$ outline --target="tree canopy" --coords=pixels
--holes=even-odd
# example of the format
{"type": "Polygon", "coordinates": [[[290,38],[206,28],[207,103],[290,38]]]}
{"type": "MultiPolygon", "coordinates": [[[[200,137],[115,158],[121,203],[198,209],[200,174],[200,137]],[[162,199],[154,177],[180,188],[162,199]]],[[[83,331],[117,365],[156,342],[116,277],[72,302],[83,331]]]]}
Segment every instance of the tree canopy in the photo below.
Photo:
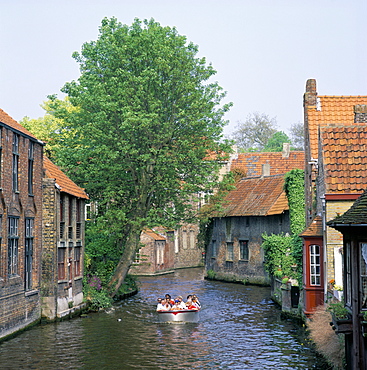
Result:
{"type": "Polygon", "coordinates": [[[290,143],[290,140],[288,136],[282,131],[277,131],[270,137],[263,149],[264,152],[279,152],[283,150],[283,143],[290,143]]]}
{"type": "Polygon", "coordinates": [[[222,105],[221,101],[225,94],[219,84],[208,81],[216,72],[205,59],[197,57],[198,47],[179,34],[175,28],[163,27],[152,19],[141,21],[136,19],[131,26],[121,24],[116,18],[102,20],[97,40],[83,44],[81,52],[75,52],[73,56],[80,66],[81,75],[78,80],[66,83],[62,90],[67,94],[70,102],[76,109],[72,111],[65,109],[54,95],[50,97],[55,115],[65,121],[63,149],[58,152],[58,163],[68,170],[68,174],[89,193],[92,200],[97,200],[105,223],[114,238],[124,245],[124,250],[111,282],[112,295],[116,293],[132,262],[139,242],[140,233],[144,228],[158,225],[173,226],[192,215],[191,201],[193,194],[208,190],[214,186],[219,163],[216,159],[230,148],[222,139],[223,115],[231,105],[222,105]]]}
{"type": "Polygon", "coordinates": [[[265,146],[269,140],[277,131],[277,123],[275,118],[269,118],[269,116],[263,113],[254,112],[248,116],[244,122],[239,122],[236,129],[232,135],[232,139],[233,139],[240,150],[245,151],[262,151],[265,146]]]}

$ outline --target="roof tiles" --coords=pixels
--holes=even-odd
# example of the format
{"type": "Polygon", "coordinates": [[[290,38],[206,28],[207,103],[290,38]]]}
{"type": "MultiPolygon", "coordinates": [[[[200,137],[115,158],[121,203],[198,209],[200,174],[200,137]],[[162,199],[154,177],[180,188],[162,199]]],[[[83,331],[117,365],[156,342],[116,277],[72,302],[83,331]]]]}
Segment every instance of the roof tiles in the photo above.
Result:
{"type": "Polygon", "coordinates": [[[12,128],[13,129],[17,130],[17,131],[26,135],[33,138],[33,139],[38,140],[37,138],[26,129],[22,126],[5,112],[1,108],[0,111],[0,122],[12,128]]]}
{"type": "Polygon", "coordinates": [[[239,153],[238,158],[233,160],[231,166],[231,170],[239,169],[246,174],[246,177],[254,177],[262,175],[262,164],[269,164],[270,168],[270,175],[284,174],[293,169],[304,169],[304,164],[305,156],[303,151],[291,151],[288,157],[283,157],[283,152],[272,152],[250,153],[239,153]]]}
{"type": "Polygon", "coordinates": [[[229,192],[225,199],[227,203],[226,210],[226,216],[264,216],[276,214],[280,214],[289,209],[287,199],[283,190],[284,179],[282,175],[278,175],[274,176],[249,178],[242,178],[236,185],[236,189],[229,192]]]}
{"type": "Polygon", "coordinates": [[[354,111],[354,106],[356,105],[367,104],[367,96],[318,96],[319,102],[319,109],[314,106],[309,106],[307,110],[309,134],[310,138],[311,154],[312,158],[318,159],[317,142],[318,144],[318,130],[319,126],[324,125],[334,124],[353,125],[355,116],[354,111]]]}
{"type": "Polygon", "coordinates": [[[355,193],[362,192],[367,186],[367,153],[366,149],[367,143],[367,125],[357,124],[358,125],[338,126],[326,126],[320,127],[321,149],[323,158],[326,193],[355,193]]]}
{"type": "Polygon", "coordinates": [[[316,216],[311,223],[300,235],[300,236],[307,237],[322,237],[323,235],[322,219],[321,216],[316,216]]]}
{"type": "Polygon", "coordinates": [[[60,170],[60,168],[53,163],[44,155],[44,167],[46,176],[50,178],[54,178],[56,182],[60,187],[60,191],[70,194],[76,197],[85,199],[89,199],[88,196],[83,189],[78,186],[60,170]]]}

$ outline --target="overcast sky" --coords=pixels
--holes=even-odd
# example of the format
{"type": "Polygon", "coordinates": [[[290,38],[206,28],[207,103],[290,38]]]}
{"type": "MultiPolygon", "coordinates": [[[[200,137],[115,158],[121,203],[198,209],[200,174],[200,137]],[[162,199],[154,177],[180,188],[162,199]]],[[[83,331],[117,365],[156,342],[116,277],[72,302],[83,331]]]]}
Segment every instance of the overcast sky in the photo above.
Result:
{"type": "Polygon", "coordinates": [[[317,90],[320,95],[367,95],[367,55],[366,46],[367,24],[366,20],[367,8],[366,0],[158,0],[0,0],[0,51],[0,107],[18,121],[25,116],[37,118],[45,114],[39,105],[52,93],[63,97],[60,90],[64,83],[79,78],[78,65],[71,56],[74,51],[80,51],[82,43],[97,39],[102,18],[115,16],[119,21],[130,25],[135,18],[145,19],[153,18],[164,26],[175,26],[180,33],[199,46],[199,56],[205,56],[217,71],[215,78],[228,93],[226,101],[231,101],[235,104],[226,117],[230,122],[224,133],[228,134],[251,113],[257,111],[277,118],[278,128],[286,132],[292,123],[303,122],[302,102],[306,80],[314,77],[317,81],[317,90]]]}

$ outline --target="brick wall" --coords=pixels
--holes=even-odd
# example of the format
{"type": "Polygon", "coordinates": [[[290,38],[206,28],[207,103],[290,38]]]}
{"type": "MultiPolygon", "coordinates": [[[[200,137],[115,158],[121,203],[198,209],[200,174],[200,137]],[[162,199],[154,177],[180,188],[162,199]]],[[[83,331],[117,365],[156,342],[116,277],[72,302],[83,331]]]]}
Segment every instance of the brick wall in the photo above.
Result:
{"type": "Polygon", "coordinates": [[[18,191],[13,191],[12,183],[13,141],[14,131],[7,126],[3,126],[2,131],[1,147],[2,147],[0,191],[0,212],[2,220],[1,232],[0,265],[0,338],[23,328],[36,321],[40,318],[40,290],[42,227],[42,187],[43,165],[43,148],[41,144],[20,132],[16,132],[19,138],[18,147],[19,158],[18,177],[18,191]],[[18,219],[18,262],[14,274],[9,275],[8,266],[8,217],[14,217],[18,219]],[[33,219],[33,257],[30,288],[25,287],[25,218],[33,219]],[[34,146],[33,175],[33,194],[28,193],[28,158],[30,139],[34,146]]]}
{"type": "MultiPolygon", "coordinates": [[[[327,262],[327,281],[330,281],[331,279],[335,279],[334,273],[335,269],[334,262],[334,249],[343,247],[343,238],[342,234],[333,228],[327,227],[326,232],[327,262]]],[[[338,215],[341,215],[347,211],[352,205],[354,201],[348,200],[342,201],[327,201],[326,208],[326,222],[327,222],[333,219],[338,215]]]]}

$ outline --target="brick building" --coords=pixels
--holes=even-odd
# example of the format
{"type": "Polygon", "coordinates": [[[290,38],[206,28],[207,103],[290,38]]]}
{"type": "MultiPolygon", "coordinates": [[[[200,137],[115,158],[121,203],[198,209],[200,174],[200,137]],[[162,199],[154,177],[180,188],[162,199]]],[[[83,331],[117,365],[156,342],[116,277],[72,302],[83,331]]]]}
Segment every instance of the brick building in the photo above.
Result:
{"type": "Polygon", "coordinates": [[[129,273],[137,275],[151,275],[171,272],[174,267],[173,235],[173,231],[167,231],[163,229],[158,230],[154,229],[152,230],[148,229],[143,231],[141,234],[140,239],[142,246],[137,253],[133,264],[130,269],[129,273]]]}
{"type": "Polygon", "coordinates": [[[304,233],[306,237],[304,244],[304,262],[310,269],[305,269],[305,313],[310,314],[316,306],[323,303],[326,298],[328,283],[333,278],[337,285],[343,285],[343,275],[342,252],[343,242],[341,233],[327,226],[326,222],[345,212],[360,195],[367,186],[367,159],[364,148],[367,138],[366,110],[367,96],[318,96],[316,89],[316,81],[312,79],[307,81],[304,97],[305,139],[305,190],[306,212],[306,226],[310,229],[304,233]],[[315,228],[311,225],[314,221],[321,224],[322,234],[311,244],[307,242],[307,235],[315,228]]]}
{"type": "Polygon", "coordinates": [[[44,157],[43,200],[43,243],[41,288],[42,286],[42,316],[50,320],[67,315],[81,307],[83,300],[82,284],[84,259],[85,202],[88,198],[87,193],[73,182],[55,165],[46,157],[44,157]]]}
{"type": "Polygon", "coordinates": [[[226,198],[226,216],[214,218],[210,245],[207,245],[206,262],[206,269],[215,271],[225,277],[234,276],[238,279],[247,279],[251,282],[264,282],[267,278],[263,265],[264,257],[261,245],[263,241],[261,236],[264,232],[277,234],[283,232],[290,232],[288,202],[283,189],[285,173],[297,168],[301,170],[304,166],[304,151],[289,151],[289,144],[284,144],[282,152],[243,153],[239,153],[231,158],[229,170],[244,176],[236,185],[236,189],[231,191],[226,198]]]}
{"type": "Polygon", "coordinates": [[[4,337],[24,328],[40,319],[41,314],[40,301],[40,291],[42,231],[42,186],[43,164],[43,144],[28,131],[19,124],[0,108],[0,249],[0,338],[4,337]]]}

